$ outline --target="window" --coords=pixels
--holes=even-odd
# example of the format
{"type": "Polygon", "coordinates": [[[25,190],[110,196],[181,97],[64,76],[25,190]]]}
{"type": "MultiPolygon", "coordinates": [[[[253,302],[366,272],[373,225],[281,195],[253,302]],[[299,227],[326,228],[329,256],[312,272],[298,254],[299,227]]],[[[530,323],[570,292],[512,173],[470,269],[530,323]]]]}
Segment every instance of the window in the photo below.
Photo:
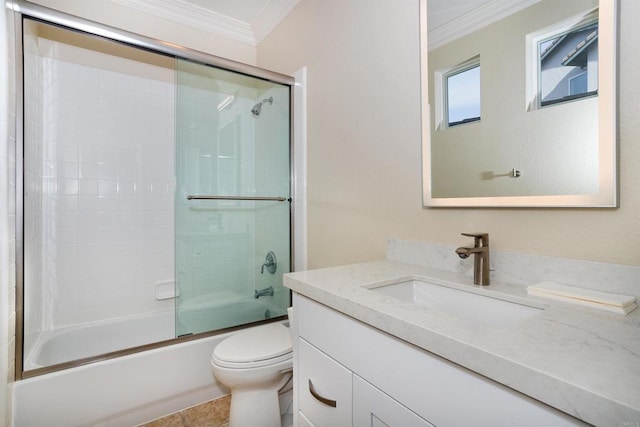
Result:
{"type": "Polygon", "coordinates": [[[461,69],[456,69],[449,73],[445,74],[447,125],[449,127],[480,120],[480,64],[475,62],[472,66],[461,69]]]}
{"type": "Polygon", "coordinates": [[[440,130],[472,122],[479,121],[481,116],[480,97],[480,57],[478,56],[459,64],[445,69],[438,70],[434,73],[435,93],[435,112],[436,128],[440,130]]]}
{"type": "Polygon", "coordinates": [[[597,95],[598,87],[598,22],[593,20],[587,23],[583,21],[576,25],[558,29],[552,34],[537,41],[539,79],[538,88],[538,98],[542,107],[591,96],[597,95]]]}

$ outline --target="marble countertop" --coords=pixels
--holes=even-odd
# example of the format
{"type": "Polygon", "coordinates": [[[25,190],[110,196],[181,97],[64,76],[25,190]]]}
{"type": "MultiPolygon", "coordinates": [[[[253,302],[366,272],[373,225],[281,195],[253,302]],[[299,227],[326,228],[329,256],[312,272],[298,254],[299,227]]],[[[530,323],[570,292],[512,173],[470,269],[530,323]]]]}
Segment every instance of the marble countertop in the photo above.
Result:
{"type": "Polygon", "coordinates": [[[421,266],[391,261],[378,261],[285,274],[285,286],[318,302],[532,397],[589,423],[600,426],[640,426],[640,308],[626,316],[585,307],[526,296],[526,287],[497,282],[485,287],[474,286],[468,276],[421,266]],[[456,316],[401,301],[362,287],[410,276],[428,277],[473,287],[476,292],[508,298],[522,298],[547,308],[534,316],[514,324],[498,328],[464,320],[456,316]]]}

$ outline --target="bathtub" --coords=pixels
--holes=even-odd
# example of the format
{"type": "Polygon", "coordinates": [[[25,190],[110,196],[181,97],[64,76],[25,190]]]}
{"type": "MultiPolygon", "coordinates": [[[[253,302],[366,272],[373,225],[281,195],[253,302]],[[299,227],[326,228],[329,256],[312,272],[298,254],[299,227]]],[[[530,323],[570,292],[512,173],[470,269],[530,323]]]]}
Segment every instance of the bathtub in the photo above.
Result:
{"type": "MultiPolygon", "coordinates": [[[[30,370],[148,344],[164,341],[174,338],[176,333],[176,317],[173,310],[59,329],[41,333],[33,348],[25,361],[25,370],[30,370]]],[[[182,305],[177,320],[177,336],[228,328],[242,323],[244,319],[268,319],[286,314],[283,310],[273,306],[266,299],[238,298],[221,304],[213,302],[205,304],[201,301],[182,305]]],[[[207,301],[206,297],[201,299],[207,301]]]]}
{"type": "MultiPolygon", "coordinates": [[[[34,377],[14,383],[14,427],[24,427],[40,425],[65,426],[132,426],[227,394],[229,390],[216,382],[211,373],[210,358],[213,350],[217,344],[232,333],[218,335],[167,346],[34,377]]],[[[141,331],[166,322],[173,323],[173,312],[157,315],[81,327],[67,328],[45,337],[35,346],[30,359],[33,366],[38,366],[38,362],[64,361],[73,353],[73,358],[82,357],[84,350],[77,345],[77,339],[92,336],[91,328],[101,328],[103,333],[108,332],[96,345],[103,352],[107,343],[121,349],[126,345],[133,331],[141,331]]],[[[279,314],[279,310],[275,309],[265,301],[251,299],[230,308],[235,311],[241,306],[245,309],[248,304],[263,314],[267,310],[279,314]]],[[[212,312],[200,308],[188,311],[185,320],[189,322],[207,322],[212,312]]],[[[227,308],[217,307],[217,311],[224,312],[227,308]]]]}
{"type": "Polygon", "coordinates": [[[53,365],[133,347],[162,341],[174,338],[174,317],[173,310],[146,315],[64,328],[42,332],[24,363],[25,371],[53,365]]]}

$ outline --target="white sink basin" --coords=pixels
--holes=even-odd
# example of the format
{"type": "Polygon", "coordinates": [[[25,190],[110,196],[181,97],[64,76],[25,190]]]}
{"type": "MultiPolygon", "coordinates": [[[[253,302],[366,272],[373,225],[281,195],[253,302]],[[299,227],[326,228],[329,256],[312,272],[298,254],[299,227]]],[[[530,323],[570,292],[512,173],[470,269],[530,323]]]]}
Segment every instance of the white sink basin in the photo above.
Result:
{"type": "Polygon", "coordinates": [[[469,290],[456,289],[450,285],[439,282],[432,279],[414,278],[409,278],[386,284],[367,286],[370,290],[407,302],[427,307],[431,309],[450,314],[460,318],[488,326],[502,328],[508,328],[521,321],[540,313],[545,308],[532,305],[513,297],[513,301],[502,299],[495,295],[479,295],[488,291],[482,289],[478,290],[469,287],[469,290]]]}

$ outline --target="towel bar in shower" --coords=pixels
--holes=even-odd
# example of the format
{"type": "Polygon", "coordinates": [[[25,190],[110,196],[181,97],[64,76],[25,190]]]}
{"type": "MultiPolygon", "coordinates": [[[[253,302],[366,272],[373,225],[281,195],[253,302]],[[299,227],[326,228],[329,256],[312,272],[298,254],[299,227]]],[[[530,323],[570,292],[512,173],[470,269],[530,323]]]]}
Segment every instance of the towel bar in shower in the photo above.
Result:
{"type": "Polygon", "coordinates": [[[252,201],[276,201],[280,202],[291,201],[291,198],[279,197],[261,197],[253,196],[255,197],[245,196],[226,196],[204,195],[187,195],[187,200],[229,200],[252,201]]]}

